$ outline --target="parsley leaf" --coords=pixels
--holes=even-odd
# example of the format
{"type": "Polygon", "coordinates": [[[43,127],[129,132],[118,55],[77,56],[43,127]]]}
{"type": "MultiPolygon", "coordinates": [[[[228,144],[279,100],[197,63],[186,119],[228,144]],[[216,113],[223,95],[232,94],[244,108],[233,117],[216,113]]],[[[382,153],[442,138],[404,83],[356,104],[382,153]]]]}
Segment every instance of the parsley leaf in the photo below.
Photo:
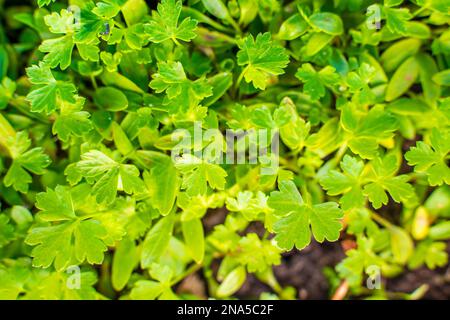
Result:
{"type": "Polygon", "coordinates": [[[183,174],[182,188],[185,189],[189,196],[193,196],[201,194],[206,194],[208,185],[213,189],[223,190],[226,182],[225,178],[227,175],[226,171],[218,165],[204,161],[194,156],[185,153],[180,159],[178,159],[175,165],[178,170],[183,174]]]}
{"type": "Polygon", "coordinates": [[[25,241],[29,245],[36,246],[31,253],[33,257],[33,266],[48,268],[53,262],[56,270],[62,270],[71,264],[76,263],[81,263],[86,260],[91,264],[103,262],[104,253],[107,249],[103,239],[106,237],[107,231],[99,221],[92,218],[81,216],[77,211],[77,204],[73,202],[70,190],[62,186],[57,186],[54,190],[50,189],[43,193],[37,194],[37,200],[36,207],[41,210],[38,214],[38,218],[44,221],[52,223],[59,222],[56,224],[52,224],[48,226],[40,226],[32,228],[25,241]]]}
{"type": "Polygon", "coordinates": [[[180,62],[158,62],[158,73],[153,74],[153,80],[148,85],[158,93],[165,91],[166,95],[164,102],[172,112],[181,111],[185,112],[193,108],[197,107],[200,102],[205,98],[212,95],[212,88],[203,77],[195,81],[192,81],[187,78],[182,65],[180,62]]]}
{"type": "Polygon", "coordinates": [[[27,133],[23,131],[16,133],[15,138],[9,138],[11,144],[10,149],[12,153],[13,161],[7,172],[3,182],[7,187],[12,186],[16,190],[24,193],[28,192],[29,185],[32,181],[32,178],[29,172],[39,175],[43,174],[45,169],[51,162],[50,158],[44,153],[42,148],[40,147],[29,149],[31,145],[31,141],[28,137],[27,133]]]}
{"type": "Polygon", "coordinates": [[[450,133],[448,130],[444,131],[440,131],[435,128],[431,131],[430,144],[420,141],[405,154],[405,157],[409,165],[414,166],[414,170],[417,172],[426,174],[430,185],[434,186],[444,184],[442,183],[450,184],[450,169],[447,164],[447,156],[450,151],[450,133]]]}
{"type": "Polygon", "coordinates": [[[387,23],[387,27],[391,32],[403,34],[407,33],[407,23],[412,17],[412,16],[408,9],[403,8],[399,9],[384,7],[383,10],[387,23]]]}
{"type": "Polygon", "coordinates": [[[271,193],[268,201],[268,205],[275,210],[275,214],[281,217],[274,225],[274,230],[276,234],[275,239],[280,247],[286,250],[291,250],[294,246],[300,250],[308,246],[311,240],[311,230],[315,239],[319,242],[323,242],[325,239],[329,241],[336,241],[339,237],[340,231],[342,227],[340,220],[343,215],[336,202],[331,202],[313,205],[305,203],[293,182],[284,180],[279,183],[279,191],[275,191],[271,193]]]}
{"type": "Polygon", "coordinates": [[[396,118],[389,113],[383,110],[383,106],[376,106],[372,108],[365,114],[357,111],[355,107],[350,104],[346,104],[342,109],[341,118],[341,125],[347,133],[347,138],[348,144],[351,150],[365,159],[373,159],[377,154],[378,146],[381,141],[392,137],[398,126],[396,118]]]}
{"type": "Polygon", "coordinates": [[[238,244],[240,249],[237,259],[241,264],[246,265],[249,272],[263,272],[273,265],[278,265],[281,260],[280,252],[282,251],[272,242],[266,240],[262,240],[258,238],[257,234],[253,233],[249,233],[249,234],[241,239],[238,244]]]}
{"type": "Polygon", "coordinates": [[[408,183],[409,177],[405,175],[401,175],[395,176],[396,173],[399,167],[396,156],[394,154],[386,155],[383,159],[377,158],[372,160],[368,179],[372,181],[364,187],[364,192],[369,198],[373,205],[376,209],[380,208],[382,204],[387,204],[388,200],[385,190],[388,191],[392,198],[397,202],[401,202],[407,206],[413,206],[417,199],[413,187],[408,183]]]}
{"type": "Polygon", "coordinates": [[[32,89],[27,96],[27,100],[31,102],[31,111],[36,112],[45,112],[48,114],[56,110],[58,105],[61,103],[76,103],[76,87],[71,83],[64,81],[56,80],[49,67],[42,63],[38,64],[26,69],[27,75],[33,85],[32,89]]]}
{"type": "Polygon", "coordinates": [[[361,175],[364,168],[364,163],[349,155],[345,155],[340,165],[342,169],[342,173],[336,170],[331,170],[320,179],[320,183],[330,196],[343,194],[339,202],[341,203],[342,209],[346,210],[363,206],[365,201],[361,185],[362,184],[361,175]]]}
{"type": "Polygon", "coordinates": [[[313,100],[317,100],[325,96],[326,87],[330,87],[332,88],[338,85],[340,77],[335,71],[334,67],[327,66],[322,69],[318,72],[314,69],[312,65],[308,63],[301,66],[295,75],[298,79],[305,83],[304,86],[304,92],[310,96],[313,100]]]}
{"type": "Polygon", "coordinates": [[[177,39],[188,41],[196,37],[197,21],[188,17],[183,20],[179,25],[178,22],[181,11],[182,5],[182,0],[162,0],[157,7],[157,11],[153,11],[152,20],[145,25],[145,31],[150,41],[155,43],[159,43],[170,39],[177,43],[178,43],[177,39]]]}
{"type": "Polygon", "coordinates": [[[156,263],[151,266],[150,273],[151,277],[156,280],[140,280],[136,282],[130,294],[131,298],[137,300],[143,300],[154,299],[158,298],[163,300],[168,299],[172,299],[176,298],[176,297],[171,288],[171,280],[173,276],[173,272],[169,266],[157,264],[156,263]]]}
{"type": "Polygon", "coordinates": [[[85,135],[90,132],[93,128],[92,122],[90,120],[90,113],[86,111],[81,111],[85,100],[78,96],[75,104],[66,103],[62,107],[60,115],[58,115],[55,121],[52,129],[53,133],[58,135],[59,138],[63,141],[68,141],[70,137],[81,137],[85,135]]]}
{"type": "Polygon", "coordinates": [[[15,238],[14,231],[14,227],[10,222],[10,220],[6,214],[0,214],[0,248],[4,247],[7,244],[15,238]]]}
{"type": "Polygon", "coordinates": [[[370,271],[370,266],[378,266],[381,264],[381,260],[373,251],[373,240],[362,237],[357,240],[358,248],[347,251],[347,257],[337,265],[336,269],[340,275],[342,277],[346,279],[351,287],[356,287],[361,284],[364,274],[370,271]]]}
{"type": "Polygon", "coordinates": [[[96,150],[92,150],[81,155],[81,161],[77,162],[75,168],[71,168],[65,174],[75,174],[70,170],[75,170],[90,183],[93,184],[92,192],[96,197],[97,203],[112,203],[116,198],[118,190],[122,190],[128,194],[144,193],[145,187],[143,181],[139,178],[140,172],[134,165],[122,164],[115,161],[100,151],[96,150]]]}
{"type": "Polygon", "coordinates": [[[269,82],[270,76],[279,75],[284,73],[284,69],[289,62],[289,57],[284,48],[273,44],[270,33],[266,33],[262,34],[257,34],[256,41],[252,35],[247,36],[239,45],[239,51],[237,55],[237,62],[239,66],[246,66],[242,72],[241,76],[245,78],[246,82],[251,82],[257,88],[264,90],[269,82]]]}
{"type": "Polygon", "coordinates": [[[101,16],[107,19],[110,19],[116,16],[120,11],[122,6],[126,3],[126,0],[103,0],[103,1],[96,3],[96,7],[92,10],[92,12],[99,16],[101,16]]]}
{"type": "Polygon", "coordinates": [[[72,35],[68,34],[68,35],[58,38],[45,40],[40,46],[39,51],[47,53],[43,61],[47,64],[53,69],[59,65],[62,70],[66,69],[70,65],[72,53],[74,45],[72,38],[72,35]]]}

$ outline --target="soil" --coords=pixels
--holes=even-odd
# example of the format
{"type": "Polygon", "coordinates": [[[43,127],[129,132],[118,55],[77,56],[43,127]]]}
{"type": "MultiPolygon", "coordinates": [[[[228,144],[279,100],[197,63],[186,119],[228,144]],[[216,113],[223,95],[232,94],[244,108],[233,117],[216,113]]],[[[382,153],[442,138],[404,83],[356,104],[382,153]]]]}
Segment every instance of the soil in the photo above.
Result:
{"type": "Polygon", "coordinates": [[[316,242],[312,242],[309,246],[301,251],[293,250],[284,257],[282,264],[274,268],[275,275],[282,286],[294,286],[298,291],[298,298],[303,300],[310,299],[316,300],[321,299],[329,299],[331,294],[328,282],[322,271],[326,267],[333,267],[345,257],[345,253],[339,243],[324,243],[320,244],[316,242]]]}

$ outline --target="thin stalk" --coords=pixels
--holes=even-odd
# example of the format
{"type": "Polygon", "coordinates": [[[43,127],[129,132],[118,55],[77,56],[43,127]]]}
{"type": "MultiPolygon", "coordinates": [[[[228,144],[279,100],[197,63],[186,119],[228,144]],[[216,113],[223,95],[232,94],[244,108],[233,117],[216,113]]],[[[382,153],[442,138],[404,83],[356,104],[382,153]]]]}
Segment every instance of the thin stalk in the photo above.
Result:
{"type": "Polygon", "coordinates": [[[374,220],[383,226],[387,228],[392,228],[393,226],[393,224],[384,218],[382,217],[378,214],[374,212],[371,212],[371,216],[373,219],[374,220]]]}
{"type": "Polygon", "coordinates": [[[194,273],[197,271],[202,268],[202,264],[195,264],[190,267],[184,272],[177,277],[172,280],[171,282],[171,286],[173,286],[182,280],[189,275],[194,273]]]}

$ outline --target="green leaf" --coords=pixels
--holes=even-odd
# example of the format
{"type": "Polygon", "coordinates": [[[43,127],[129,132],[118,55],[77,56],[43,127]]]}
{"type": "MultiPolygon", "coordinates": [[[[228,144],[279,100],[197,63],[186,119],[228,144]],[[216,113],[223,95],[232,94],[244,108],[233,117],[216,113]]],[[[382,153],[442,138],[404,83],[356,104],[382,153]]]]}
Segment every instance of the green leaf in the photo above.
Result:
{"type": "Polygon", "coordinates": [[[405,206],[410,207],[414,205],[417,201],[415,192],[413,187],[408,183],[409,177],[405,175],[394,176],[399,168],[399,164],[395,155],[391,154],[386,156],[382,159],[376,157],[371,164],[371,172],[372,176],[368,178],[371,182],[364,187],[364,194],[368,196],[374,208],[377,209],[388,203],[388,198],[385,190],[389,192],[394,201],[398,202],[402,202],[405,206]]]}
{"type": "Polygon", "coordinates": [[[442,183],[450,184],[450,169],[446,162],[446,158],[450,150],[450,134],[448,130],[440,130],[433,128],[430,138],[430,144],[420,141],[405,154],[405,158],[410,166],[414,166],[414,171],[427,174],[428,181],[432,186],[444,184],[442,183]]]}
{"type": "Polygon", "coordinates": [[[173,276],[173,272],[171,268],[165,265],[163,266],[159,264],[154,264],[151,266],[150,275],[157,281],[149,280],[140,280],[136,282],[135,286],[132,290],[130,294],[130,298],[137,300],[152,300],[157,298],[162,299],[166,299],[173,300],[177,298],[171,289],[171,285],[170,281],[173,276]]]}
{"type": "Polygon", "coordinates": [[[31,111],[36,112],[45,112],[49,114],[57,109],[58,105],[66,103],[75,104],[77,100],[76,92],[76,88],[71,82],[60,81],[55,79],[49,67],[41,63],[26,69],[27,75],[30,81],[33,85],[32,90],[27,94],[27,99],[31,104],[31,111]]]}
{"type": "Polygon", "coordinates": [[[368,267],[373,266],[380,266],[382,261],[378,256],[374,254],[373,249],[373,239],[369,239],[362,237],[357,239],[357,249],[352,249],[346,252],[347,257],[339,263],[336,267],[337,271],[341,277],[346,279],[351,287],[356,287],[360,286],[363,279],[363,276],[368,267]]]}
{"type": "Polygon", "coordinates": [[[0,110],[4,109],[8,105],[9,101],[13,96],[16,89],[16,83],[10,79],[6,77],[2,80],[2,81],[0,85],[0,110]]]}
{"type": "Polygon", "coordinates": [[[391,245],[392,251],[395,261],[402,264],[406,263],[413,252],[414,248],[413,242],[411,238],[407,232],[400,228],[395,226],[390,226],[389,230],[391,238],[391,245]]]}
{"type": "Polygon", "coordinates": [[[208,185],[213,189],[224,190],[227,174],[225,170],[218,165],[204,161],[196,157],[189,154],[185,154],[175,163],[175,167],[183,174],[182,188],[185,189],[188,194],[192,196],[202,194],[206,194],[208,185]]]}
{"type": "Polygon", "coordinates": [[[271,193],[268,203],[271,208],[275,210],[275,214],[282,217],[274,224],[274,230],[276,234],[275,240],[280,247],[286,250],[291,250],[294,246],[300,250],[306,247],[311,242],[311,230],[315,239],[319,242],[323,242],[325,239],[329,241],[336,241],[339,237],[340,231],[342,227],[340,220],[342,217],[342,212],[336,203],[330,202],[314,205],[305,203],[293,182],[284,180],[279,183],[279,191],[275,191],[271,193]]]}
{"type": "Polygon", "coordinates": [[[208,84],[212,87],[212,94],[202,100],[202,105],[207,107],[213,104],[222,97],[233,84],[232,75],[230,72],[223,72],[215,75],[207,79],[208,84]]]}
{"type": "Polygon", "coordinates": [[[52,68],[59,66],[63,70],[70,66],[72,53],[74,45],[71,34],[67,35],[59,38],[44,40],[38,49],[42,52],[47,53],[45,56],[43,61],[47,64],[52,68]]]}
{"type": "Polygon", "coordinates": [[[170,39],[177,43],[177,39],[188,41],[196,37],[197,21],[192,19],[189,17],[185,18],[180,24],[178,22],[182,6],[182,1],[168,0],[162,0],[157,7],[157,12],[153,10],[152,20],[145,25],[145,30],[150,42],[159,43],[170,39]]]}
{"type": "Polygon", "coordinates": [[[31,229],[25,241],[28,245],[35,246],[31,254],[34,266],[46,268],[53,264],[58,271],[63,270],[71,264],[77,264],[86,261],[91,264],[98,264],[102,263],[107,248],[104,242],[107,232],[103,225],[97,220],[90,218],[85,219],[76,212],[77,207],[73,203],[71,192],[62,186],[58,186],[53,190],[48,188],[47,192],[38,194],[36,206],[41,210],[38,214],[39,218],[50,223],[59,222],[48,226],[39,226],[31,229]]]}
{"type": "Polygon", "coordinates": [[[81,155],[81,160],[76,165],[76,169],[82,177],[86,178],[88,182],[93,183],[92,193],[95,195],[98,203],[104,203],[111,204],[116,198],[118,190],[122,190],[128,194],[144,193],[145,187],[143,182],[139,177],[139,170],[133,165],[121,164],[113,160],[98,150],[92,150],[81,155]]]}
{"type": "Polygon", "coordinates": [[[282,118],[286,118],[290,120],[285,125],[280,128],[280,136],[284,144],[292,150],[300,150],[305,146],[305,142],[310,130],[310,124],[305,121],[298,113],[294,104],[292,100],[285,98],[281,103],[278,113],[282,115],[282,118]]]}
{"type": "Polygon", "coordinates": [[[444,86],[450,86],[450,70],[445,70],[435,74],[432,78],[433,81],[438,84],[444,86]]]}
{"type": "Polygon", "coordinates": [[[212,88],[203,77],[195,81],[189,80],[187,78],[182,65],[180,62],[158,62],[158,73],[153,74],[153,80],[148,85],[158,93],[166,91],[166,95],[164,102],[169,108],[175,112],[178,111],[183,111],[185,112],[198,106],[203,99],[212,95],[212,88]]]}
{"type": "Polygon", "coordinates": [[[103,51],[100,54],[100,58],[106,67],[106,70],[111,73],[116,72],[119,64],[120,64],[122,58],[122,54],[121,52],[117,52],[113,54],[103,51]]]}
{"type": "Polygon", "coordinates": [[[207,11],[214,16],[220,19],[225,20],[229,19],[230,15],[226,6],[221,0],[202,0],[202,3],[207,11]]]}
{"type": "Polygon", "coordinates": [[[448,262],[448,255],[446,251],[446,244],[443,242],[424,241],[419,243],[408,263],[408,268],[415,269],[421,267],[424,263],[430,269],[434,269],[437,267],[441,267],[445,266],[448,262]]]}
{"type": "Polygon", "coordinates": [[[30,149],[31,143],[26,132],[22,131],[17,133],[15,138],[10,137],[9,142],[12,153],[13,161],[6,174],[3,182],[6,187],[12,186],[16,190],[24,193],[28,192],[29,185],[32,181],[32,178],[29,172],[38,175],[42,175],[46,167],[50,165],[51,161],[49,157],[44,153],[42,148],[38,147],[30,149]]]}
{"type": "Polygon", "coordinates": [[[54,0],[37,0],[37,3],[39,7],[42,7],[50,4],[56,1],[54,0]]]}
{"type": "Polygon", "coordinates": [[[128,138],[126,134],[120,125],[113,121],[112,125],[112,129],[114,142],[116,146],[116,147],[122,155],[127,157],[132,155],[135,151],[133,146],[131,142],[128,138]]]}
{"type": "Polygon", "coordinates": [[[217,296],[222,298],[230,296],[238,290],[239,290],[245,281],[246,277],[246,273],[245,268],[241,267],[237,267],[228,274],[220,285],[217,290],[217,296]]]}
{"type": "Polygon", "coordinates": [[[252,35],[247,36],[239,45],[239,51],[237,55],[237,62],[239,66],[246,66],[242,73],[247,83],[251,82],[257,88],[264,90],[268,83],[270,76],[280,75],[284,73],[284,69],[289,62],[289,57],[284,48],[273,44],[270,33],[265,33],[263,34],[258,34],[255,41],[252,35]]]}
{"type": "Polygon", "coordinates": [[[437,84],[432,81],[432,76],[438,72],[437,66],[435,62],[431,56],[426,54],[421,53],[416,55],[416,59],[419,65],[419,74],[420,80],[426,101],[429,103],[433,103],[440,95],[440,88],[437,84]]]}
{"type": "Polygon", "coordinates": [[[429,231],[429,235],[431,239],[436,240],[445,240],[450,239],[450,221],[444,221],[446,222],[441,222],[431,227],[429,231]]]}
{"type": "Polygon", "coordinates": [[[109,23],[102,18],[97,15],[93,12],[95,5],[93,2],[86,2],[86,4],[81,8],[79,22],[80,26],[76,30],[73,38],[76,43],[89,43],[94,40],[97,39],[100,34],[106,32],[108,27],[109,27],[109,23]]]}
{"type": "Polygon", "coordinates": [[[143,0],[128,0],[122,7],[122,13],[127,24],[128,25],[132,25],[139,22],[148,12],[148,8],[146,2],[143,0]]]}
{"type": "Polygon", "coordinates": [[[151,195],[152,206],[158,210],[162,215],[166,215],[171,211],[178,193],[180,182],[174,165],[170,157],[158,152],[151,151],[139,150],[137,153],[137,158],[144,162],[146,167],[149,171],[144,172],[144,181],[151,195]]]}
{"type": "Polygon", "coordinates": [[[407,31],[407,23],[412,17],[408,9],[404,8],[398,9],[384,7],[383,10],[387,23],[387,27],[390,31],[394,33],[405,34],[407,31]]]}
{"type": "Polygon", "coordinates": [[[197,263],[201,263],[203,260],[205,252],[205,246],[204,233],[203,226],[201,220],[197,218],[198,219],[193,219],[185,221],[182,221],[182,231],[185,242],[189,252],[193,260],[197,263]]]}
{"type": "Polygon", "coordinates": [[[415,58],[411,57],[401,64],[392,77],[390,81],[386,90],[386,95],[385,97],[386,101],[392,101],[404,94],[411,86],[416,80],[419,74],[419,66],[415,58]]]}
{"type": "Polygon", "coordinates": [[[67,10],[63,9],[60,14],[54,12],[51,14],[44,17],[45,24],[47,24],[51,32],[57,34],[64,34],[73,32],[74,26],[74,18],[73,13],[67,10]]]}
{"type": "Polygon", "coordinates": [[[282,23],[280,27],[279,31],[276,37],[282,40],[293,40],[299,37],[307,31],[308,25],[306,21],[302,17],[299,13],[296,13],[291,16],[282,23]]]}
{"type": "Polygon", "coordinates": [[[6,245],[11,241],[15,239],[14,230],[15,232],[14,227],[10,222],[10,220],[7,215],[3,214],[0,214],[0,248],[4,247],[6,245]]]}
{"type": "Polygon", "coordinates": [[[421,100],[417,99],[401,98],[402,99],[397,99],[387,105],[387,110],[388,110],[396,114],[403,115],[421,115],[430,110],[429,106],[421,100]]]}
{"type": "Polygon", "coordinates": [[[61,113],[56,119],[53,125],[52,130],[53,134],[57,134],[59,138],[63,141],[68,141],[72,137],[82,137],[89,133],[93,128],[92,122],[89,120],[90,116],[89,112],[85,111],[81,111],[85,100],[86,99],[79,97],[76,98],[76,103],[74,104],[67,103],[62,106],[61,113]]]}
{"type": "Polygon", "coordinates": [[[344,30],[343,25],[341,18],[337,15],[332,13],[326,12],[317,12],[308,17],[309,23],[315,28],[322,32],[332,35],[338,35],[342,34],[344,30]]]}
{"type": "Polygon", "coordinates": [[[341,205],[343,210],[347,210],[364,206],[364,197],[362,191],[362,186],[361,175],[364,167],[364,163],[350,156],[345,155],[340,165],[342,169],[343,173],[336,170],[331,170],[322,177],[320,179],[320,183],[325,190],[327,190],[327,194],[333,196],[343,194],[339,202],[341,205]]]}
{"type": "Polygon", "coordinates": [[[110,19],[114,17],[120,12],[121,8],[121,6],[127,1],[125,0],[104,0],[96,3],[96,7],[92,10],[92,12],[99,16],[103,17],[107,19],[110,19]]]}
{"type": "Polygon", "coordinates": [[[142,248],[140,263],[142,268],[149,268],[153,263],[158,261],[158,260],[165,251],[169,243],[170,238],[172,234],[174,223],[174,214],[169,214],[169,215],[160,219],[152,228],[147,234],[143,243],[142,248]]]}
{"type": "Polygon", "coordinates": [[[121,91],[115,88],[111,87],[103,87],[97,89],[94,95],[94,101],[97,105],[103,109],[114,112],[124,110],[128,107],[128,100],[125,94],[121,91]]]}
{"type": "Polygon", "coordinates": [[[421,41],[417,39],[407,38],[396,42],[383,52],[380,58],[383,66],[386,72],[391,72],[397,69],[400,64],[408,58],[416,54],[419,50],[421,46],[421,41]]]}
{"type": "Polygon", "coordinates": [[[124,237],[118,244],[113,258],[112,267],[112,274],[111,278],[112,284],[115,290],[119,291],[123,289],[127,284],[134,269],[137,263],[137,251],[136,246],[134,241],[128,237],[124,237]]]}
{"type": "Polygon", "coordinates": [[[330,87],[333,88],[339,84],[339,75],[335,71],[333,67],[328,66],[322,69],[318,72],[313,68],[311,64],[307,63],[301,66],[295,75],[298,79],[305,83],[303,88],[305,93],[309,95],[313,100],[317,100],[325,96],[326,87],[330,87]]]}
{"type": "Polygon", "coordinates": [[[247,267],[248,272],[262,272],[266,271],[274,265],[280,264],[281,260],[281,251],[272,241],[262,240],[254,233],[249,233],[239,241],[239,254],[237,258],[239,262],[247,267]]]}
{"type": "Polygon", "coordinates": [[[348,104],[342,107],[341,118],[341,127],[351,135],[348,136],[349,146],[352,151],[365,159],[372,159],[378,154],[378,145],[382,140],[391,138],[398,125],[396,118],[387,112],[385,112],[381,106],[376,106],[372,108],[366,113],[359,113],[354,106],[348,104]]]}
{"type": "Polygon", "coordinates": [[[306,56],[311,57],[315,55],[321,51],[323,49],[331,42],[334,37],[335,36],[322,32],[317,32],[312,34],[304,48],[304,52],[306,56]]]}

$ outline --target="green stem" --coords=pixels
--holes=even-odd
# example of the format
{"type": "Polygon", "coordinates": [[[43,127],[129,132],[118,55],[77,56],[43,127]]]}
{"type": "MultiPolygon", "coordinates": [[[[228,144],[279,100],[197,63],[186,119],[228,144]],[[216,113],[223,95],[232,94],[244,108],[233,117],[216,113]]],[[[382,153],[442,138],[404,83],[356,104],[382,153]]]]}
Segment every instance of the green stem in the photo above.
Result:
{"type": "Polygon", "coordinates": [[[344,142],[339,149],[336,154],[334,159],[336,160],[336,164],[339,164],[342,158],[347,150],[348,147],[347,142],[344,142]]]}
{"type": "Polygon", "coordinates": [[[95,90],[97,90],[98,86],[94,75],[92,73],[90,76],[91,82],[95,90]]]}
{"type": "Polygon", "coordinates": [[[244,75],[247,71],[249,67],[250,66],[248,66],[244,68],[238,78],[234,86],[234,93],[236,93],[240,86],[240,84],[244,76],[244,75]]]}
{"type": "Polygon", "coordinates": [[[189,275],[194,273],[200,269],[201,269],[202,265],[203,264],[194,264],[183,272],[183,273],[178,276],[171,281],[171,286],[173,286],[182,280],[189,275]]]}
{"type": "Polygon", "coordinates": [[[183,6],[185,7],[182,8],[182,12],[188,16],[190,16],[195,19],[199,21],[201,23],[207,24],[220,31],[229,33],[233,33],[233,30],[230,29],[223,26],[222,24],[218,23],[212,19],[196,10],[188,7],[183,6]]]}
{"type": "Polygon", "coordinates": [[[238,34],[239,35],[243,34],[242,33],[242,31],[238,24],[236,23],[234,19],[230,16],[228,20],[227,18],[227,23],[228,21],[238,34]]]}
{"type": "Polygon", "coordinates": [[[389,228],[393,227],[393,224],[384,218],[380,216],[380,215],[374,212],[371,212],[371,215],[373,219],[374,220],[380,224],[387,228],[389,228]]]}
{"type": "Polygon", "coordinates": [[[174,37],[172,39],[175,44],[179,47],[182,46],[178,40],[174,37]]]}
{"type": "Polygon", "coordinates": [[[424,11],[428,9],[428,6],[424,5],[426,6],[424,6],[417,10],[411,15],[414,17],[415,17],[420,14],[424,11]]]}

